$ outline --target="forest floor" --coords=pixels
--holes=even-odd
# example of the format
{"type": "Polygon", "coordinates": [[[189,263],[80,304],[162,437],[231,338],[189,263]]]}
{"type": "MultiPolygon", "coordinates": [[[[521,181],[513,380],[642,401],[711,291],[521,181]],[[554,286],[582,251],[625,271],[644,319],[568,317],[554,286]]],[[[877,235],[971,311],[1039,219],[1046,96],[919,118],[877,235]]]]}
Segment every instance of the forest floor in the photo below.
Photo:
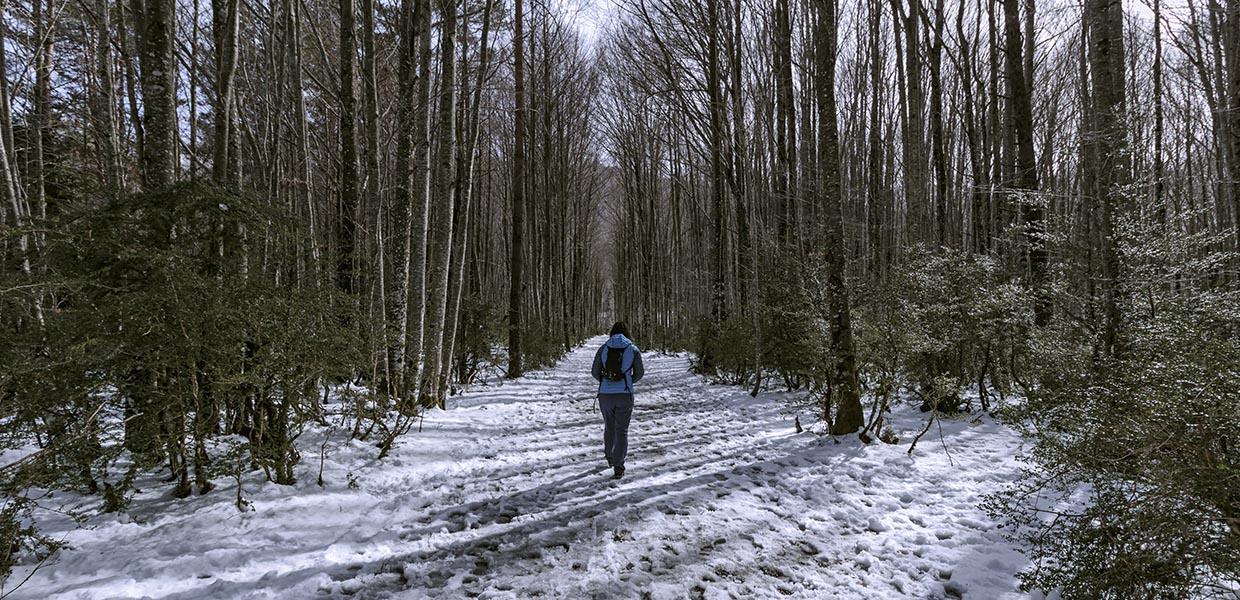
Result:
{"type": "MultiPolygon", "coordinates": [[[[764,393],[753,399],[737,387],[713,386],[689,372],[687,356],[647,354],[632,424],[626,476],[614,481],[600,450],[602,427],[589,368],[599,337],[568,354],[557,366],[502,385],[483,386],[451,399],[450,410],[428,413],[422,431],[410,433],[380,462],[373,444],[345,440],[339,429],[327,446],[323,488],[316,485],[324,428],[303,434],[297,485],[284,487],[247,479],[244,489],[253,509],[243,513],[234,506],[235,484],[221,477],[217,491],[183,500],[169,498],[169,484],[150,485],[135,498],[128,514],[94,516],[78,529],[68,520],[53,521],[50,532],[71,544],[36,571],[10,598],[601,598],[935,598],[996,599],[1041,598],[1019,591],[1015,573],[1028,563],[978,505],[983,496],[1018,476],[1021,437],[986,416],[944,420],[907,455],[909,443],[926,418],[913,407],[898,407],[891,419],[898,446],[795,432],[786,394],[764,393]]],[[[18,566],[8,585],[24,580],[33,566],[18,566]]],[[[99,499],[65,497],[61,501],[89,506],[99,499]]]]}

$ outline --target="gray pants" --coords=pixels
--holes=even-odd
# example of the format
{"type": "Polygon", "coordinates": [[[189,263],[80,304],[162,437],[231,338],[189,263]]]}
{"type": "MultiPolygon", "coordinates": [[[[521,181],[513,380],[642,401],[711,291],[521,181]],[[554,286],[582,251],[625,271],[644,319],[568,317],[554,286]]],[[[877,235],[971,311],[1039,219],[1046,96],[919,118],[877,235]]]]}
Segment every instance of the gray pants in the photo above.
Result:
{"type": "Polygon", "coordinates": [[[604,421],[604,448],[605,456],[611,461],[614,466],[623,467],[627,453],[628,443],[628,429],[634,406],[634,398],[631,393],[623,394],[604,394],[600,393],[598,397],[604,421]]]}

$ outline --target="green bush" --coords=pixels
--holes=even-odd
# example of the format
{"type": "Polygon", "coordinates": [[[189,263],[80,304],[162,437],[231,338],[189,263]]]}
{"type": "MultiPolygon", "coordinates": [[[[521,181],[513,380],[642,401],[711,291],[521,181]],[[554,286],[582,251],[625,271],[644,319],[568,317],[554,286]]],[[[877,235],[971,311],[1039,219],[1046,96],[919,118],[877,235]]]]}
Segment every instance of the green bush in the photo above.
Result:
{"type": "Polygon", "coordinates": [[[823,262],[818,260],[800,261],[786,252],[775,255],[763,282],[762,323],[762,360],[764,369],[774,372],[789,390],[814,385],[827,379],[831,369],[830,331],[826,316],[825,276],[823,262]]]}
{"type": "Polygon", "coordinates": [[[923,402],[923,411],[932,408],[952,413],[966,408],[961,392],[972,384],[978,385],[983,410],[990,410],[987,383],[1008,394],[1014,366],[1021,364],[1033,327],[1033,295],[1018,282],[1006,280],[999,262],[991,257],[946,249],[933,253],[916,247],[889,279],[866,288],[858,294],[858,341],[863,371],[867,379],[891,381],[893,372],[901,373],[897,379],[910,384],[923,402]]]}
{"type": "Polygon", "coordinates": [[[249,438],[256,463],[278,482],[290,483],[297,458],[293,443],[302,422],[319,418],[315,382],[350,378],[352,365],[360,364],[361,345],[349,324],[358,318],[349,302],[331,291],[288,285],[293,263],[273,249],[293,237],[288,220],[262,200],[190,182],[162,192],[127,196],[99,209],[68,214],[47,233],[34,293],[5,294],[0,301],[23,308],[24,320],[6,319],[5,326],[15,332],[0,347],[0,355],[13,359],[0,368],[0,397],[5,398],[3,418],[44,448],[39,468],[28,474],[36,484],[109,492],[109,506],[124,506],[131,475],[109,484],[108,466],[123,456],[137,471],[166,465],[175,477],[177,495],[189,494],[191,471],[201,492],[209,488],[206,440],[220,433],[240,433],[249,438]],[[272,248],[261,256],[255,248],[272,248]]]}
{"type": "Polygon", "coordinates": [[[504,360],[497,348],[507,344],[506,308],[487,301],[481,294],[475,292],[462,296],[458,329],[458,339],[455,353],[457,384],[468,385],[483,374],[484,369],[503,364],[504,360]]]}
{"type": "Polygon", "coordinates": [[[1101,349],[1102,327],[1048,327],[1032,340],[1025,403],[1005,413],[1018,425],[1026,428],[1036,442],[1022,477],[1008,489],[987,499],[986,507],[1027,550],[1033,565],[1020,575],[1027,588],[1061,589],[1064,599],[1201,598],[1234,597],[1234,583],[1240,579],[1240,357],[1240,293],[1235,284],[1210,285],[1210,274],[1231,258],[1194,251],[1213,244],[1189,238],[1174,230],[1143,227],[1139,235],[1122,236],[1141,244],[1124,244],[1125,284],[1120,288],[1121,342],[1110,355],[1101,349]]]}

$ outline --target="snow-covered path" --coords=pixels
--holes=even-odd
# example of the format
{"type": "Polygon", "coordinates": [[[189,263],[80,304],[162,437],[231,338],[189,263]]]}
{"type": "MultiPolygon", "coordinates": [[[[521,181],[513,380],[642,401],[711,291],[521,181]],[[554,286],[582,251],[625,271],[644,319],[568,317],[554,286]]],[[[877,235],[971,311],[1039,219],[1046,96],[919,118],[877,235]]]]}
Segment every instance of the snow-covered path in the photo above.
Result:
{"type": "Polygon", "coordinates": [[[639,384],[625,479],[613,481],[601,454],[601,429],[589,366],[599,338],[570,353],[556,368],[455,398],[449,411],[429,414],[422,433],[410,433],[385,461],[376,461],[374,447],[357,441],[341,445],[326,459],[323,489],[315,485],[322,431],[306,433],[298,486],[247,484],[254,512],[237,513],[226,478],[217,492],[177,503],[154,492],[136,498],[130,517],[98,517],[68,537],[75,550],[63,552],[12,598],[344,598],[978,598],[1024,598],[1013,575],[1025,561],[977,507],[980,497],[1015,476],[1019,437],[989,420],[944,422],[944,443],[928,434],[912,458],[906,455],[909,440],[925,416],[897,410],[893,426],[903,442],[893,446],[796,433],[784,406],[765,393],[754,399],[736,388],[708,385],[689,372],[685,357],[646,355],[647,377],[639,384]]]}

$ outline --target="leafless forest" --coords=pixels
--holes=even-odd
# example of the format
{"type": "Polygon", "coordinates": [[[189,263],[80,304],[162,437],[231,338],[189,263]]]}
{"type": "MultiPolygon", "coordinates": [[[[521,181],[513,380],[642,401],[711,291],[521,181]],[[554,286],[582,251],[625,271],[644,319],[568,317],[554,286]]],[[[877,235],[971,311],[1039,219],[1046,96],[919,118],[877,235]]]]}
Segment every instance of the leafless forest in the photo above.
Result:
{"type": "MultiPolygon", "coordinates": [[[[487,378],[518,378],[623,318],[644,348],[693,351],[697,370],[718,383],[803,392],[805,415],[831,432],[885,440],[883,417],[892,402],[919,401],[930,416],[986,411],[1039,427],[1044,473],[1020,484],[1042,489],[1092,483],[1089,511],[1062,519],[1089,565],[1124,551],[1138,555],[1125,576],[1060,567],[1037,576],[1091,582],[1081,597],[1156,597],[1159,589],[1223,594],[1240,566],[1240,371],[1240,235],[1240,0],[600,0],[589,6],[513,0],[3,0],[0,33],[0,448],[37,448],[3,469],[9,527],[36,503],[24,490],[65,487],[103,496],[106,510],[123,510],[140,473],[163,468],[176,495],[207,492],[221,473],[261,468],[276,483],[292,483],[298,430],[324,418],[324,403],[343,404],[355,438],[373,440],[382,455],[428,411],[450,406],[452,391],[487,378]],[[1117,515],[1135,531],[1165,531],[1166,507],[1196,506],[1167,552],[1198,557],[1182,569],[1125,543],[1098,515],[1117,515]]],[[[5,573],[17,551],[55,546],[32,530],[0,557],[5,573]]],[[[1029,542],[1047,556],[1064,549],[1036,536],[1029,542]]]]}

